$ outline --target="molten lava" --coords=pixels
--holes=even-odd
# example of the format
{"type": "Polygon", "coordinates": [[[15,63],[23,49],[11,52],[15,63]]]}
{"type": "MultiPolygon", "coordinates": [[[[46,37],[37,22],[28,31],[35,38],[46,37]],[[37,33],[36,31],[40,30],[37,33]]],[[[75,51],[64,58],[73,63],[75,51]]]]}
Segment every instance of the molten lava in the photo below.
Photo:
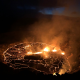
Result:
{"type": "Polygon", "coordinates": [[[43,50],[47,52],[51,50],[47,47],[43,50]]]}
{"type": "Polygon", "coordinates": [[[20,69],[25,67],[28,68],[28,67],[32,69],[36,69],[34,70],[50,74],[56,75],[56,73],[59,73],[60,75],[70,70],[70,66],[66,56],[65,57],[65,53],[60,50],[53,49],[53,47],[51,48],[50,49],[49,45],[44,46],[46,45],[45,44],[39,43],[26,43],[28,44],[23,43],[18,45],[17,45],[13,47],[9,48],[3,53],[4,57],[4,62],[8,63],[11,67],[12,65],[12,68],[20,69]],[[67,66],[69,67],[63,67],[64,65],[67,66]],[[66,64],[63,64],[64,63],[66,64]]]}
{"type": "Polygon", "coordinates": [[[53,73],[54,76],[57,76],[56,73],[53,73]]]}
{"type": "Polygon", "coordinates": [[[56,52],[58,51],[54,49],[54,50],[51,51],[56,52]]]}
{"type": "Polygon", "coordinates": [[[60,54],[65,55],[65,53],[63,52],[60,54]]]}

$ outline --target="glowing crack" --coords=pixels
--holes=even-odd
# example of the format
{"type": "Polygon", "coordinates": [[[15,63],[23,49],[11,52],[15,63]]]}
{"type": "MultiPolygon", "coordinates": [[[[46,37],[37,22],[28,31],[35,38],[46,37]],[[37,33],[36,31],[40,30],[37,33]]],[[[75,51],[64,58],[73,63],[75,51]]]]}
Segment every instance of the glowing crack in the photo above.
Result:
{"type": "Polygon", "coordinates": [[[54,47],[50,45],[43,43],[37,42],[31,43],[31,42],[29,43],[22,43],[15,45],[14,46],[9,48],[5,51],[4,50],[3,56],[4,54],[4,62],[6,62],[6,64],[15,69],[29,68],[27,67],[34,69],[34,70],[49,74],[52,74],[56,76],[56,73],[59,73],[60,75],[66,72],[69,72],[70,70],[70,65],[68,61],[66,55],[65,57],[65,52],[62,52],[59,48],[59,50],[54,49],[54,47]],[[68,67],[63,67],[66,66],[68,67]]]}

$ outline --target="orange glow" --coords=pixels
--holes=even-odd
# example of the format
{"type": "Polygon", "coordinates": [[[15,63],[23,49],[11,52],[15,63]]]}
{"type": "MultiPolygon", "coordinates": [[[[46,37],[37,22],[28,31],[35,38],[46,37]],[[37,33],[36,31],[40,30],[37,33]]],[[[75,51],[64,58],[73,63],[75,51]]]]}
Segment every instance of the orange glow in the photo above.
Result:
{"type": "Polygon", "coordinates": [[[66,71],[64,69],[60,69],[59,74],[60,75],[64,74],[66,71]]]}
{"type": "Polygon", "coordinates": [[[65,53],[63,52],[60,54],[65,55],[65,53]]]}
{"type": "Polygon", "coordinates": [[[56,73],[53,73],[53,75],[57,76],[56,73]]]}
{"type": "Polygon", "coordinates": [[[48,54],[45,52],[44,51],[43,56],[44,58],[48,58],[48,54]]]}
{"type": "Polygon", "coordinates": [[[35,52],[37,53],[28,52],[27,55],[37,54],[41,54],[43,52],[35,52]]]}
{"type": "Polygon", "coordinates": [[[43,52],[35,52],[37,53],[32,53],[35,54],[41,54],[43,52]]]}
{"type": "Polygon", "coordinates": [[[47,46],[44,50],[44,51],[48,52],[50,50],[47,46]]]}
{"type": "Polygon", "coordinates": [[[56,46],[52,51],[53,52],[57,52],[56,46]]]}
{"type": "Polygon", "coordinates": [[[52,49],[52,52],[56,52],[58,51],[54,49],[53,51],[52,49]]]}
{"type": "Polygon", "coordinates": [[[46,58],[48,57],[47,55],[46,58]]]}
{"type": "Polygon", "coordinates": [[[30,45],[26,45],[28,46],[25,46],[25,48],[28,47],[30,47],[30,45]]]}
{"type": "Polygon", "coordinates": [[[48,58],[48,54],[47,56],[45,53],[44,58],[48,58]]]}
{"type": "Polygon", "coordinates": [[[31,52],[26,53],[30,55],[33,53],[31,52]]]}

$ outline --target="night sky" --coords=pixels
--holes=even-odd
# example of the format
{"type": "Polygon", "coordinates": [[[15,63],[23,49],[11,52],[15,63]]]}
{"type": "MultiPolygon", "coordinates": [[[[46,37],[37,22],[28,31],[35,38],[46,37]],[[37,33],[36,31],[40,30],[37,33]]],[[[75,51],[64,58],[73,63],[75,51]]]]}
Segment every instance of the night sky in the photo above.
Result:
{"type": "Polygon", "coordinates": [[[80,17],[80,0],[6,0],[8,1],[4,0],[1,0],[0,3],[0,13],[1,27],[0,31],[1,33],[10,31],[16,28],[12,27],[13,25],[14,27],[17,22],[18,26],[20,23],[20,25],[31,24],[35,22],[36,20],[37,19],[44,16],[50,16],[48,17],[55,15],[61,15],[73,17],[80,17]],[[26,21],[29,20],[31,21],[26,21]]]}
{"type": "Polygon", "coordinates": [[[80,12],[80,1],[78,0],[46,0],[48,1],[44,0],[11,0],[5,1],[7,0],[1,0],[1,5],[0,3],[1,9],[1,11],[0,16],[11,17],[9,16],[16,17],[17,16],[18,17],[26,15],[27,16],[30,14],[36,15],[40,13],[47,15],[47,14],[50,15],[56,15],[57,12],[57,15],[68,15],[69,16],[70,14],[70,17],[73,12],[74,15],[72,16],[79,16],[80,12]]]}

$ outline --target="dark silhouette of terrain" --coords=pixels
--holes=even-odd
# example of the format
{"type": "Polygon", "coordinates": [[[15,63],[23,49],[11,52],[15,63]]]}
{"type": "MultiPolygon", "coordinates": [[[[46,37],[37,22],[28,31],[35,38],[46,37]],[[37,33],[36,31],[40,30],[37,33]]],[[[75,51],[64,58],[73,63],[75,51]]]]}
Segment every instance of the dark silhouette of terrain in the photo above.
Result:
{"type": "Polygon", "coordinates": [[[4,79],[8,79],[6,80],[11,79],[26,79],[24,78],[29,79],[37,79],[35,80],[42,79],[47,79],[48,78],[52,80],[52,79],[56,78],[57,79],[58,78],[63,79],[67,78],[66,79],[74,78],[78,79],[79,77],[80,71],[79,71],[75,73],[71,74],[65,73],[67,74],[59,75],[57,73],[57,76],[53,76],[52,74],[46,74],[46,75],[42,73],[34,71],[28,68],[28,69],[14,70],[6,65],[7,64],[4,64],[0,62],[0,74],[1,72],[0,77],[1,77],[4,79]],[[3,77],[3,76],[4,76],[5,77],[3,77]]]}

